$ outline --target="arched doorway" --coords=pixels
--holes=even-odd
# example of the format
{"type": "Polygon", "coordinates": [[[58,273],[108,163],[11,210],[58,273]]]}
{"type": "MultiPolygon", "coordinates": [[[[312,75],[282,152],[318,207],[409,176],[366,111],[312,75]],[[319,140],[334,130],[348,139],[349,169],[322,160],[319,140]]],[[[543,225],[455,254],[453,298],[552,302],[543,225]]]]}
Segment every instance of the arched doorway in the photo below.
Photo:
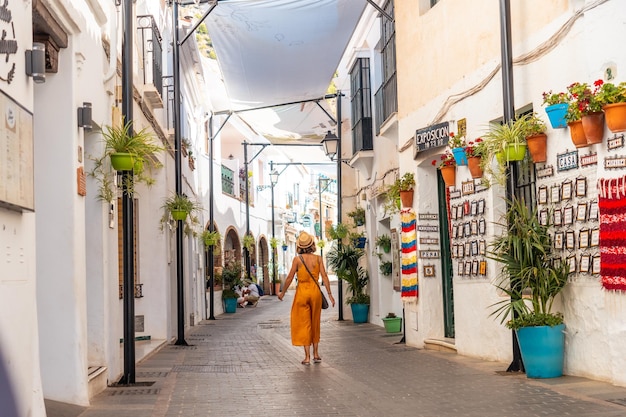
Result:
{"type": "Polygon", "coordinates": [[[262,284],[264,293],[266,294],[270,294],[270,281],[268,263],[270,262],[269,251],[268,247],[269,247],[266,237],[261,237],[259,243],[259,260],[260,270],[257,270],[257,283],[262,284]]]}
{"type": "Polygon", "coordinates": [[[227,231],[224,238],[224,245],[223,249],[224,258],[223,260],[225,265],[234,260],[240,262],[241,262],[242,258],[242,248],[240,240],[237,232],[235,228],[230,227],[227,231]]]}

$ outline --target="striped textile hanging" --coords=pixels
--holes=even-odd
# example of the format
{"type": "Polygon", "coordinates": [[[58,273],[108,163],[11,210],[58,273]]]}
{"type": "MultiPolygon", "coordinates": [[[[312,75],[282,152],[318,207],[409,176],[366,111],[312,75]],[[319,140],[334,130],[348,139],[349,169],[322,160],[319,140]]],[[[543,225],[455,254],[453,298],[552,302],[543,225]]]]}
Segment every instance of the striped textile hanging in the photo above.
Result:
{"type": "Polygon", "coordinates": [[[401,236],[401,300],[408,302],[413,302],[417,301],[418,295],[417,250],[416,233],[416,217],[415,212],[410,208],[401,210],[400,214],[402,227],[401,236]]]}
{"type": "Polygon", "coordinates": [[[603,288],[610,290],[626,291],[626,177],[609,179],[598,179],[598,185],[599,199],[598,203],[600,215],[600,272],[603,288]]]}

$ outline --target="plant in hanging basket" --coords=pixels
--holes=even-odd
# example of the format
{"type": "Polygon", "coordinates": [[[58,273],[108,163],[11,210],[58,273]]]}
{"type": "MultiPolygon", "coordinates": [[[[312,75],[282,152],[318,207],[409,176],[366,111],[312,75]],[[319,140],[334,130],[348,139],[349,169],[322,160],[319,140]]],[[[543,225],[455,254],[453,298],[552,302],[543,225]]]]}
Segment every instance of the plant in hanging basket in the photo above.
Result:
{"type": "Polygon", "coordinates": [[[626,82],[622,82],[616,85],[612,83],[603,83],[596,96],[598,100],[602,105],[602,108],[605,114],[606,122],[607,126],[612,133],[621,132],[626,131],[626,82]]]}
{"type": "Polygon", "coordinates": [[[217,231],[213,231],[205,230],[200,237],[201,240],[205,246],[207,250],[211,247],[213,247],[214,254],[219,253],[220,249],[221,234],[217,231]]]}
{"type": "Polygon", "coordinates": [[[249,234],[243,236],[242,243],[243,247],[247,249],[249,251],[251,251],[255,243],[255,240],[253,236],[249,234]]]}
{"type": "Polygon", "coordinates": [[[273,249],[277,248],[279,242],[278,238],[274,237],[273,237],[271,238],[270,239],[270,247],[275,248],[273,249]]]}
{"type": "Polygon", "coordinates": [[[482,136],[484,143],[485,155],[482,159],[482,167],[485,174],[486,182],[494,181],[500,185],[504,185],[506,180],[506,167],[509,162],[516,161],[524,159],[527,145],[523,125],[523,120],[520,118],[507,122],[499,123],[491,123],[488,130],[482,136]],[[495,157],[497,162],[495,170],[492,162],[495,157]]]}
{"type": "Polygon", "coordinates": [[[415,183],[414,173],[410,172],[406,172],[403,176],[396,179],[393,184],[390,185],[386,191],[386,196],[384,206],[385,213],[394,213],[400,210],[400,191],[409,191],[413,190],[415,183]]]}
{"type": "Polygon", "coordinates": [[[545,162],[547,158],[546,148],[547,146],[547,137],[546,133],[547,127],[544,121],[539,117],[537,113],[534,112],[523,115],[520,119],[528,147],[529,152],[534,163],[545,162]]]}
{"type": "Polygon", "coordinates": [[[381,248],[385,253],[389,253],[391,249],[391,240],[390,236],[386,234],[381,234],[383,235],[379,235],[376,239],[376,243],[377,247],[381,248]]]}
{"type": "Polygon", "coordinates": [[[199,223],[196,213],[202,210],[202,205],[196,201],[192,200],[184,194],[174,194],[167,198],[161,208],[165,211],[160,221],[162,231],[167,223],[174,230],[177,226],[177,220],[183,221],[184,225],[184,230],[187,235],[196,235],[194,229],[199,223]],[[174,222],[170,222],[170,219],[175,220],[174,222]]]}
{"type": "Polygon", "coordinates": [[[354,210],[347,213],[348,217],[352,218],[356,226],[361,226],[365,224],[365,211],[361,206],[357,206],[354,210]]]}
{"type": "Polygon", "coordinates": [[[380,264],[379,269],[382,275],[388,276],[391,275],[392,271],[392,262],[390,261],[385,261],[380,264]]]}
{"type": "Polygon", "coordinates": [[[467,157],[465,151],[466,143],[465,136],[456,136],[452,131],[449,135],[449,140],[448,145],[455,159],[456,164],[463,166],[467,164],[467,157]]]}

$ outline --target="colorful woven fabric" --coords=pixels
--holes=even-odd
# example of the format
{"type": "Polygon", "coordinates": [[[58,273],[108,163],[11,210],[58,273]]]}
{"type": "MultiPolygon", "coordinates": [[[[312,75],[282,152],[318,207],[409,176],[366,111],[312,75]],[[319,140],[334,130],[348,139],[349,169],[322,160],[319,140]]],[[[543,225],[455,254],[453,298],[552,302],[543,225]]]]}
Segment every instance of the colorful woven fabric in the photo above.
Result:
{"type": "Polygon", "coordinates": [[[626,177],[610,179],[600,179],[598,183],[599,199],[598,203],[600,214],[600,272],[603,288],[612,290],[626,291],[626,177]]]}
{"type": "Polygon", "coordinates": [[[417,251],[416,234],[416,216],[413,210],[409,209],[403,209],[400,214],[402,227],[401,236],[401,300],[408,302],[412,302],[417,301],[418,295],[417,251]]]}

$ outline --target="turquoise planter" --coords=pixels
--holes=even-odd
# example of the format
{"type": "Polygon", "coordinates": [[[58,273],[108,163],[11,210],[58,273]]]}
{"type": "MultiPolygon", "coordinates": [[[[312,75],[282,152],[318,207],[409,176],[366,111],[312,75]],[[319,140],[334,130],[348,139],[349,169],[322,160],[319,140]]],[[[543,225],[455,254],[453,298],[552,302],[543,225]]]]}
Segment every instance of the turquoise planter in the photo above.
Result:
{"type": "Polygon", "coordinates": [[[551,125],[554,129],[567,127],[567,121],[565,120],[565,116],[567,112],[568,107],[568,103],[560,103],[552,105],[546,107],[545,110],[548,116],[551,125]]]}
{"type": "Polygon", "coordinates": [[[353,318],[354,323],[367,323],[368,319],[369,305],[367,304],[351,304],[351,307],[353,318]]]}
{"type": "Polygon", "coordinates": [[[467,164],[467,159],[466,155],[465,150],[462,146],[457,148],[453,148],[452,151],[456,164],[456,165],[461,166],[466,166],[467,164]]]}
{"type": "Polygon", "coordinates": [[[237,299],[235,298],[228,298],[223,300],[224,304],[224,309],[225,313],[235,313],[237,309],[237,299]]]}
{"type": "Polygon", "coordinates": [[[527,377],[532,378],[553,378],[562,376],[563,372],[564,350],[564,333],[565,325],[561,324],[553,327],[548,326],[526,327],[517,330],[517,335],[520,349],[527,377]]]}

